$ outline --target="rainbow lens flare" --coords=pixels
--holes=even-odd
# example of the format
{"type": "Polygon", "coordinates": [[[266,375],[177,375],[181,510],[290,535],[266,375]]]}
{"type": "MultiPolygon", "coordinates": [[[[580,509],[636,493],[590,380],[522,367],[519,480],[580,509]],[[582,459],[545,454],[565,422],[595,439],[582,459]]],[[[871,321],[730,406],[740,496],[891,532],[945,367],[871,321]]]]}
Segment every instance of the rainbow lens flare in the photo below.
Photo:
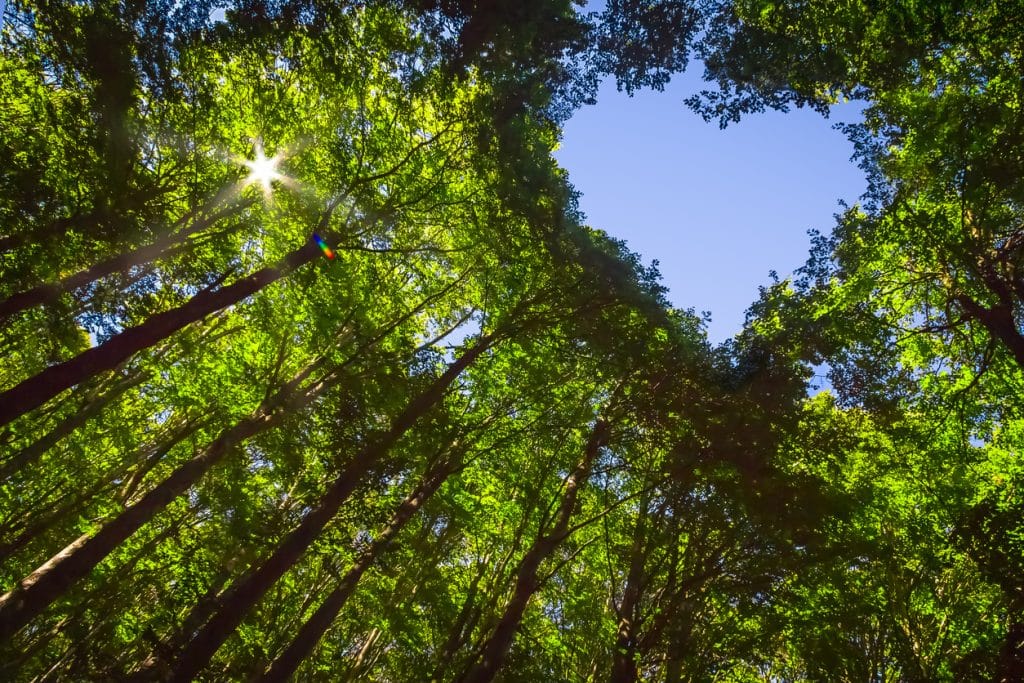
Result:
{"type": "Polygon", "coordinates": [[[326,257],[332,261],[335,257],[335,252],[330,248],[322,237],[315,233],[313,233],[312,237],[315,242],[318,246],[323,252],[326,257]]]}

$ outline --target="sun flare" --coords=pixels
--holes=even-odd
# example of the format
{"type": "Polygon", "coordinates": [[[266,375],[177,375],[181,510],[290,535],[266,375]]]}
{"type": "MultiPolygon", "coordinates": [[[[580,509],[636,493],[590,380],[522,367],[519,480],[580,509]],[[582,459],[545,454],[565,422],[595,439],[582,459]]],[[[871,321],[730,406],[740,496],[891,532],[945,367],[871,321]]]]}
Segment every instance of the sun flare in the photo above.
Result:
{"type": "Polygon", "coordinates": [[[265,193],[269,193],[271,189],[271,183],[275,180],[282,179],[282,175],[277,171],[277,167],[280,161],[280,154],[270,158],[266,157],[261,145],[256,145],[256,158],[253,160],[247,160],[242,163],[250,169],[250,173],[244,182],[247,184],[260,184],[265,193]]]}

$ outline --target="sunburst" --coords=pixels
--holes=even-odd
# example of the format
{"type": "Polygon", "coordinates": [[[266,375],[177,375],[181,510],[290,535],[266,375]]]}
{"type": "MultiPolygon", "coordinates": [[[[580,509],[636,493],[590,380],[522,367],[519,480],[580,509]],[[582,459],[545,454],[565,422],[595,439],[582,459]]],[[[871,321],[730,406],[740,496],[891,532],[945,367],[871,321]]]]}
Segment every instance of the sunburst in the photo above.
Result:
{"type": "Polygon", "coordinates": [[[269,197],[272,190],[272,182],[277,181],[285,181],[286,177],[278,172],[278,165],[283,158],[280,153],[268,158],[264,153],[262,142],[257,141],[255,145],[255,159],[242,161],[243,165],[250,169],[250,173],[244,181],[244,185],[258,184],[262,187],[264,194],[269,197]]]}

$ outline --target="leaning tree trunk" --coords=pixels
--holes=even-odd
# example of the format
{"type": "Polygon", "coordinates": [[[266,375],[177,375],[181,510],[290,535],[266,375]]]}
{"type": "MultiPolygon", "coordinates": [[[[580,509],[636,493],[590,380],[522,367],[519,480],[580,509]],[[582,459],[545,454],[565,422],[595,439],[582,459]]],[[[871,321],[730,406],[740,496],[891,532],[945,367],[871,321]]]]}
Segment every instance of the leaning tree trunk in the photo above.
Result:
{"type": "Polygon", "coordinates": [[[539,587],[538,570],[543,561],[549,557],[568,534],[570,520],[575,511],[579,490],[589,478],[593,463],[603,445],[607,442],[609,427],[608,423],[599,419],[591,433],[583,457],[567,480],[555,523],[551,531],[538,537],[519,565],[513,595],[491,636],[484,645],[480,660],[460,679],[460,683],[490,683],[503,664],[517,632],[529,601],[539,587]]]}
{"type": "Polygon", "coordinates": [[[67,389],[105,371],[113,369],[126,359],[168,337],[190,324],[228,306],[238,303],[317,257],[320,252],[316,244],[311,241],[288,254],[279,264],[264,268],[230,285],[214,291],[201,292],[180,307],[151,316],[141,324],[118,333],[103,343],[87,350],[68,360],[45,369],[10,389],[0,394],[0,426],[7,424],[45,403],[67,389]]]}
{"type": "MultiPolygon", "coordinates": [[[[294,410],[309,404],[342,379],[340,373],[343,368],[375,346],[404,322],[457,285],[458,280],[424,299],[415,307],[404,313],[357,349],[356,353],[324,379],[301,391],[297,389],[321,364],[320,359],[309,365],[269,398],[250,416],[222,432],[203,452],[182,465],[165,480],[110,522],[93,536],[83,535],[23,580],[12,590],[0,597],[0,640],[5,639],[20,629],[102,561],[110,552],[200,479],[205,473],[228,454],[234,446],[251,437],[276,426],[294,410]]],[[[473,357],[498,338],[492,337],[466,354],[473,357]]]]}
{"type": "MultiPolygon", "coordinates": [[[[188,615],[177,632],[161,640],[153,638],[153,652],[141,664],[135,663],[123,668],[167,673],[166,662],[173,661],[174,653],[181,649],[188,642],[191,633],[200,627],[216,611],[218,597],[222,589],[231,577],[231,572],[227,567],[223,567],[217,573],[188,615]]],[[[130,680],[130,676],[120,676],[126,678],[130,680]]],[[[154,672],[154,677],[161,675],[154,672]]]]}
{"type": "Polygon", "coordinates": [[[99,396],[91,398],[47,433],[21,450],[0,466],[0,482],[4,481],[37,460],[51,448],[101,412],[123,394],[146,381],[149,375],[140,371],[135,371],[99,396]]]}
{"type": "MultiPolygon", "coordinates": [[[[146,381],[150,375],[137,368],[130,368],[123,377],[113,379],[110,383],[104,382],[89,392],[80,406],[51,429],[51,431],[23,449],[0,467],[0,481],[7,479],[34,462],[46,452],[87,422],[97,416],[109,405],[128,391],[146,381]]],[[[210,343],[232,331],[228,329],[210,337],[220,324],[216,323],[202,332],[200,339],[210,343]]],[[[166,342],[156,352],[157,356],[162,356],[171,349],[171,342],[166,342]]]]}
{"type": "Polygon", "coordinates": [[[0,324],[13,315],[21,311],[38,306],[52,303],[65,293],[69,293],[118,272],[127,272],[130,268],[145,264],[165,256],[172,250],[180,246],[191,236],[253,203],[253,199],[248,199],[206,217],[194,221],[186,228],[164,236],[150,244],[117,255],[83,270],[68,276],[55,283],[45,283],[11,295],[0,302],[0,324]]]}
{"type": "Polygon", "coordinates": [[[470,585],[457,618],[449,630],[448,636],[442,649],[433,673],[429,679],[430,683],[441,683],[444,673],[452,659],[466,640],[466,632],[472,628],[476,621],[473,615],[479,615],[479,609],[476,603],[476,596],[478,592],[480,583],[487,572],[491,554],[487,553],[480,561],[478,569],[470,585]]]}
{"type": "MultiPolygon", "coordinates": [[[[98,615],[94,629],[102,626],[105,620],[102,615],[109,612],[109,598],[119,595],[124,588],[123,584],[115,580],[109,580],[88,594],[67,618],[61,620],[59,624],[70,625],[92,609],[98,615]]],[[[0,680],[18,680],[17,674],[22,673],[21,669],[30,658],[27,654],[36,649],[39,644],[35,633],[23,643],[18,644],[8,643],[0,644],[0,680]],[[5,662],[4,656],[9,657],[5,662]]],[[[150,538],[138,549],[133,551],[132,555],[118,571],[119,576],[130,576],[140,561],[150,552],[164,541],[181,532],[182,528],[190,518],[187,514],[174,519],[164,528],[150,538]]],[[[59,630],[51,629],[40,636],[42,640],[50,640],[60,634],[59,630]]],[[[51,680],[44,675],[31,680],[51,680]]],[[[49,672],[59,671],[61,667],[55,666],[49,672]]]]}
{"type": "Polygon", "coordinates": [[[365,572],[387,548],[389,544],[406,524],[455,469],[455,461],[448,459],[440,462],[430,469],[421,482],[402,503],[386,527],[343,577],[338,585],[328,596],[300,629],[287,647],[272,663],[259,681],[267,682],[283,682],[289,680],[303,660],[310,654],[329,628],[355,589],[359,580],[365,572]]]}
{"type": "MultiPolygon", "coordinates": [[[[0,543],[0,562],[2,562],[41,536],[53,526],[68,517],[71,513],[79,511],[95,496],[105,489],[111,487],[109,472],[91,487],[77,494],[55,510],[35,510],[34,523],[15,538],[0,543]]],[[[144,450],[145,454],[151,458],[157,459],[198,430],[199,423],[187,423],[171,434],[169,438],[144,450]]]]}
{"type": "Polygon", "coordinates": [[[363,477],[416,422],[442,399],[449,387],[498,337],[482,337],[422,393],[415,397],[395,419],[390,429],[376,441],[363,448],[328,489],[317,507],[307,514],[297,528],[287,535],[275,551],[260,567],[236,581],[222,601],[220,610],[196,635],[182,653],[171,677],[172,681],[192,681],[208,663],[222,643],[232,634],[248,612],[276,582],[280,577],[298,562],[307,548],[315,542],[363,477]]]}
{"type": "Polygon", "coordinates": [[[83,535],[22,580],[15,588],[0,597],[0,639],[9,638],[61,596],[77,581],[86,575],[112,551],[196,482],[239,443],[280,423],[294,409],[307,404],[323,393],[332,382],[320,381],[299,394],[295,393],[299,385],[319,363],[313,363],[294,377],[269,401],[264,402],[253,414],[225,430],[201,453],[183,464],[162,482],[93,535],[83,535]]]}

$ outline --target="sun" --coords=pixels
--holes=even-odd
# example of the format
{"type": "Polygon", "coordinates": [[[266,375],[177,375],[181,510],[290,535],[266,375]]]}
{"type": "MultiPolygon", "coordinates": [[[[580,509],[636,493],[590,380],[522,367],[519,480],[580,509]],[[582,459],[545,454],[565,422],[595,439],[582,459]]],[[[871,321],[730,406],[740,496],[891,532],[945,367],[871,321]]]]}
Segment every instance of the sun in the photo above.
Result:
{"type": "Polygon", "coordinates": [[[247,160],[242,163],[250,169],[250,175],[245,179],[245,184],[260,184],[267,195],[271,190],[271,183],[275,180],[279,180],[284,177],[277,170],[278,163],[280,162],[280,154],[270,158],[266,157],[261,144],[257,143],[255,152],[257,157],[253,160],[247,160]]]}

